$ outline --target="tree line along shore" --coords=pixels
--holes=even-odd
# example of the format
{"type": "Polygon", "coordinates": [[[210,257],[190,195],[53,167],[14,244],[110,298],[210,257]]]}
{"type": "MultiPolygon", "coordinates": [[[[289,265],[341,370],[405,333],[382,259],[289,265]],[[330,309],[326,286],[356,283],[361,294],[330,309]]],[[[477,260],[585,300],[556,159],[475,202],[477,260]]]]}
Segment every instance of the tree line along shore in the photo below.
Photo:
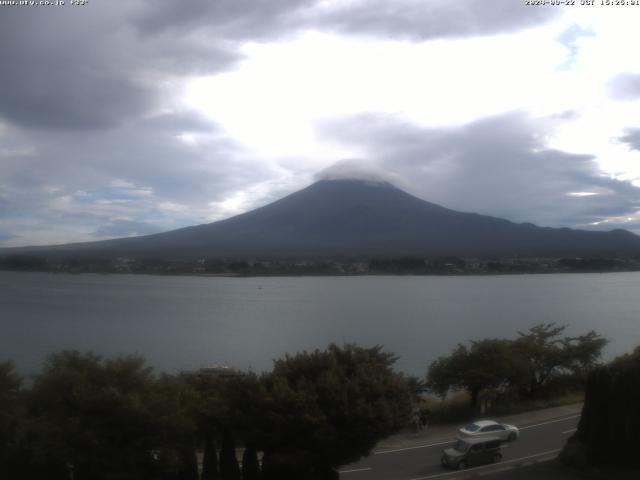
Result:
{"type": "Polygon", "coordinates": [[[143,258],[115,257],[77,257],[70,254],[53,257],[27,254],[0,255],[0,270],[81,273],[189,274],[233,276],[304,275],[475,275],[498,274],[549,273],[612,272],[640,271],[640,257],[565,257],[543,258],[537,257],[497,258],[463,258],[451,256],[422,258],[418,257],[392,257],[365,259],[244,259],[230,258],[222,259],[202,258],[183,260],[172,260],[155,257],[143,258]]]}

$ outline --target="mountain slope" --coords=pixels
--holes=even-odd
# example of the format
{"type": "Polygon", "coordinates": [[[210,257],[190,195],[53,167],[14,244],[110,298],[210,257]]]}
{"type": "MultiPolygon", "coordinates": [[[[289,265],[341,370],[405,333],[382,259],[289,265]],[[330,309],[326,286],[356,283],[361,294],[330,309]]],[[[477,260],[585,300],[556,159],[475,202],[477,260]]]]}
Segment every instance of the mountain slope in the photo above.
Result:
{"type": "Polygon", "coordinates": [[[169,259],[218,258],[331,258],[387,256],[437,256],[452,255],[468,257],[558,256],[611,255],[626,256],[640,254],[640,237],[623,230],[604,232],[572,230],[567,228],[543,228],[528,224],[518,224],[499,218],[455,211],[424,201],[386,183],[376,183],[354,180],[323,180],[264,207],[221,221],[147,236],[68,245],[10,250],[50,255],[157,257],[169,259]]]}

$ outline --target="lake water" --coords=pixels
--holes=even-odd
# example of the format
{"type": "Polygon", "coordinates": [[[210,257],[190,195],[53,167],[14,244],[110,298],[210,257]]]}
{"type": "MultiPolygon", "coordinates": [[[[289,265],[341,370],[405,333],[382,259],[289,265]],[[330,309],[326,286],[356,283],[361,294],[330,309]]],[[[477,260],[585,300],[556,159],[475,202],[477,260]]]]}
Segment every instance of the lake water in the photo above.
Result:
{"type": "Polygon", "coordinates": [[[174,372],[218,363],[256,371],[269,369],[274,358],[305,349],[324,348],[331,342],[354,342],[365,347],[379,344],[400,356],[396,368],[421,377],[432,359],[447,354],[460,342],[489,337],[513,338],[521,331],[543,321],[569,325],[568,334],[581,334],[594,329],[611,341],[605,352],[607,360],[640,344],[640,273],[430,277],[420,276],[315,277],[233,278],[124,275],[82,275],[0,272],[0,359],[12,359],[23,373],[37,372],[46,354],[64,349],[90,350],[107,356],[136,353],[144,356],[158,370],[174,372]]]}

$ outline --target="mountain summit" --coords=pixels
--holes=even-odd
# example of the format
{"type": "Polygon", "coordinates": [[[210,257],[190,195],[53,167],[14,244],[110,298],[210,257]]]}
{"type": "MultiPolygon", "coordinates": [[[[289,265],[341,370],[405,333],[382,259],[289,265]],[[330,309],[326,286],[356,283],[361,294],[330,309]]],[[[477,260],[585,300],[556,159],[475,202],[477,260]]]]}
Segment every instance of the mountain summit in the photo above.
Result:
{"type": "Polygon", "coordinates": [[[104,257],[158,257],[168,259],[223,258],[284,259],[359,258],[400,256],[527,257],[584,256],[591,255],[624,256],[640,254],[640,237],[624,230],[615,230],[607,232],[574,230],[566,228],[542,228],[528,223],[518,224],[500,218],[451,210],[420,199],[386,182],[340,179],[336,180],[322,180],[261,208],[221,221],[152,235],[78,244],[10,250],[35,254],[104,257]]]}

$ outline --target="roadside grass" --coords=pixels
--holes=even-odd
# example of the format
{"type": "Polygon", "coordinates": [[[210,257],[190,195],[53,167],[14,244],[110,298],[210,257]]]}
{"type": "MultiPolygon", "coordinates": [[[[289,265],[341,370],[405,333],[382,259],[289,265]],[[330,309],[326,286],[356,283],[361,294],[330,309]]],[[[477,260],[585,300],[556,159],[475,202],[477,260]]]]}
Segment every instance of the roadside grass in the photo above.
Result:
{"type": "Polygon", "coordinates": [[[584,401],[584,392],[570,392],[564,394],[548,398],[531,400],[505,405],[496,405],[489,413],[501,415],[514,414],[530,411],[538,410],[560,406],[581,403],[584,401]]]}
{"type": "Polygon", "coordinates": [[[422,411],[430,410],[430,423],[434,425],[454,423],[467,420],[473,417],[474,413],[469,407],[470,396],[465,392],[458,392],[448,396],[444,401],[433,397],[426,397],[421,406],[422,411]]]}
{"type": "Polygon", "coordinates": [[[481,416],[514,414],[583,402],[584,398],[584,392],[571,392],[547,398],[500,404],[493,404],[480,413],[469,408],[470,397],[466,392],[457,392],[442,400],[432,397],[425,397],[420,409],[430,411],[430,423],[434,425],[454,423],[468,421],[481,416]]]}

